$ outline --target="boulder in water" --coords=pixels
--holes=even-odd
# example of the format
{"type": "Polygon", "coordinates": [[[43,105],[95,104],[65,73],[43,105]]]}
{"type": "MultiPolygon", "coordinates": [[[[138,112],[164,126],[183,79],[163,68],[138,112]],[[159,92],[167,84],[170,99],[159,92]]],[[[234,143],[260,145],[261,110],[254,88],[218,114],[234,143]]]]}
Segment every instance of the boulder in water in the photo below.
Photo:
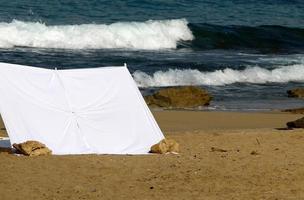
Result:
{"type": "Polygon", "coordinates": [[[212,97],[207,91],[198,87],[192,86],[182,86],[178,87],[175,87],[165,88],[158,91],[152,95],[145,96],[145,100],[148,105],[152,107],[171,108],[194,108],[200,106],[205,106],[209,105],[210,101],[211,101],[212,97]]]}
{"type": "Polygon", "coordinates": [[[304,88],[295,88],[287,91],[288,97],[300,98],[304,98],[304,88]]]}
{"type": "Polygon", "coordinates": [[[29,156],[33,156],[48,155],[52,154],[52,151],[45,145],[37,141],[30,141],[32,140],[17,144],[13,144],[13,147],[20,153],[29,156]]]}
{"type": "Polygon", "coordinates": [[[288,128],[304,128],[304,117],[299,119],[298,119],[294,121],[288,122],[287,125],[288,128]]]}

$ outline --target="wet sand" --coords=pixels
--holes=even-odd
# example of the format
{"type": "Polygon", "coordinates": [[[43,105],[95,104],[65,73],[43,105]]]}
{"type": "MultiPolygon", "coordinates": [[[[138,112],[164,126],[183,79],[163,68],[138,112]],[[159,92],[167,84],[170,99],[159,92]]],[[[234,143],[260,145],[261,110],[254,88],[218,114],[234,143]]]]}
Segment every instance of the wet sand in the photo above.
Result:
{"type": "Polygon", "coordinates": [[[302,115],[279,113],[237,113],[166,111],[154,113],[166,136],[177,140],[181,146],[181,153],[176,155],[117,156],[109,155],[57,156],[33,157],[27,157],[11,155],[4,153],[0,153],[0,174],[1,178],[0,185],[1,199],[63,199],[183,199],[304,199],[304,130],[281,130],[277,128],[284,128],[286,122],[302,117],[302,115]]]}
{"type": "Polygon", "coordinates": [[[154,112],[154,115],[160,126],[164,131],[182,131],[205,130],[215,130],[213,129],[221,130],[242,129],[277,128],[284,128],[287,121],[291,121],[299,118],[303,116],[303,115],[278,112],[272,112],[258,113],[250,112],[252,113],[226,112],[206,112],[172,111],[166,111],[162,112],[154,112]]]}

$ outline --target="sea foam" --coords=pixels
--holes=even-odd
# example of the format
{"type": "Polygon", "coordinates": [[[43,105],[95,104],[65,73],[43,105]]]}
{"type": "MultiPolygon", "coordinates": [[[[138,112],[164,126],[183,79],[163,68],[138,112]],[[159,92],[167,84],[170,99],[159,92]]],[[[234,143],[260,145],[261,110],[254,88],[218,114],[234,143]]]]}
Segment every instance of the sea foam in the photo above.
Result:
{"type": "Polygon", "coordinates": [[[144,22],[120,22],[107,25],[103,24],[64,25],[48,26],[45,24],[37,22],[26,22],[14,20],[10,23],[0,23],[0,48],[12,48],[16,46],[28,47],[51,48],[76,49],[92,49],[115,48],[142,49],[150,50],[161,49],[176,48],[179,41],[193,40],[194,37],[191,31],[188,27],[188,22],[184,19],[176,19],[174,20],[151,20],[144,22]]]}
{"type": "Polygon", "coordinates": [[[198,70],[186,69],[170,69],[166,71],[158,71],[151,75],[140,71],[136,71],[132,74],[139,87],[158,87],[169,86],[192,85],[224,85],[236,83],[255,83],[259,84],[268,83],[275,83],[298,82],[304,82],[304,66],[300,64],[297,65],[284,66],[277,68],[271,70],[258,67],[249,67],[243,70],[235,70],[228,68],[222,70],[218,70],[211,72],[202,72],[198,70]]]}

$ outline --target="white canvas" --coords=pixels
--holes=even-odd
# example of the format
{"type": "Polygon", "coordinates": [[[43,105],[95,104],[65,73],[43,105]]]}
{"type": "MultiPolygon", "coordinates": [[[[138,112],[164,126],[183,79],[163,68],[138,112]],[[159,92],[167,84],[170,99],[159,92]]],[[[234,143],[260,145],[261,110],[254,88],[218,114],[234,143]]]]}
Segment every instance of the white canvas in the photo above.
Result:
{"type": "Polygon", "coordinates": [[[12,144],[23,142],[27,140],[36,140],[45,144],[56,154],[88,154],[92,153],[103,154],[147,154],[152,145],[159,142],[164,137],[127,68],[128,67],[109,67],[82,69],[60,70],[52,70],[12,64],[0,63],[0,112],[12,144]]]}

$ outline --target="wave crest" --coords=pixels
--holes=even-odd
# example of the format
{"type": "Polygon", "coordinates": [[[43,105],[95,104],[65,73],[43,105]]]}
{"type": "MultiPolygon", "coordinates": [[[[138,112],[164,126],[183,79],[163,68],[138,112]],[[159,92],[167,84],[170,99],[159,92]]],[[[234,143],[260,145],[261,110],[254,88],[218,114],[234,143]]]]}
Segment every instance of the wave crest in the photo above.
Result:
{"type": "Polygon", "coordinates": [[[151,20],[144,22],[120,22],[107,25],[103,24],[64,25],[50,26],[37,22],[26,22],[14,20],[10,23],[0,23],[0,48],[12,48],[16,46],[30,47],[49,48],[78,49],[93,49],[116,48],[139,49],[153,50],[158,49],[176,48],[179,41],[193,40],[194,37],[191,31],[188,27],[188,22],[184,19],[178,19],[174,20],[151,20]]]}
{"type": "Polygon", "coordinates": [[[169,86],[192,85],[217,85],[217,86],[230,84],[237,83],[255,83],[259,84],[268,83],[272,83],[299,82],[304,82],[304,65],[293,65],[291,66],[286,66],[278,68],[271,70],[265,69],[258,67],[249,67],[243,70],[235,70],[228,68],[221,70],[217,70],[213,72],[202,72],[198,70],[184,69],[170,69],[166,71],[157,71],[152,75],[139,71],[134,71],[133,76],[139,87],[160,87],[169,86]]]}

